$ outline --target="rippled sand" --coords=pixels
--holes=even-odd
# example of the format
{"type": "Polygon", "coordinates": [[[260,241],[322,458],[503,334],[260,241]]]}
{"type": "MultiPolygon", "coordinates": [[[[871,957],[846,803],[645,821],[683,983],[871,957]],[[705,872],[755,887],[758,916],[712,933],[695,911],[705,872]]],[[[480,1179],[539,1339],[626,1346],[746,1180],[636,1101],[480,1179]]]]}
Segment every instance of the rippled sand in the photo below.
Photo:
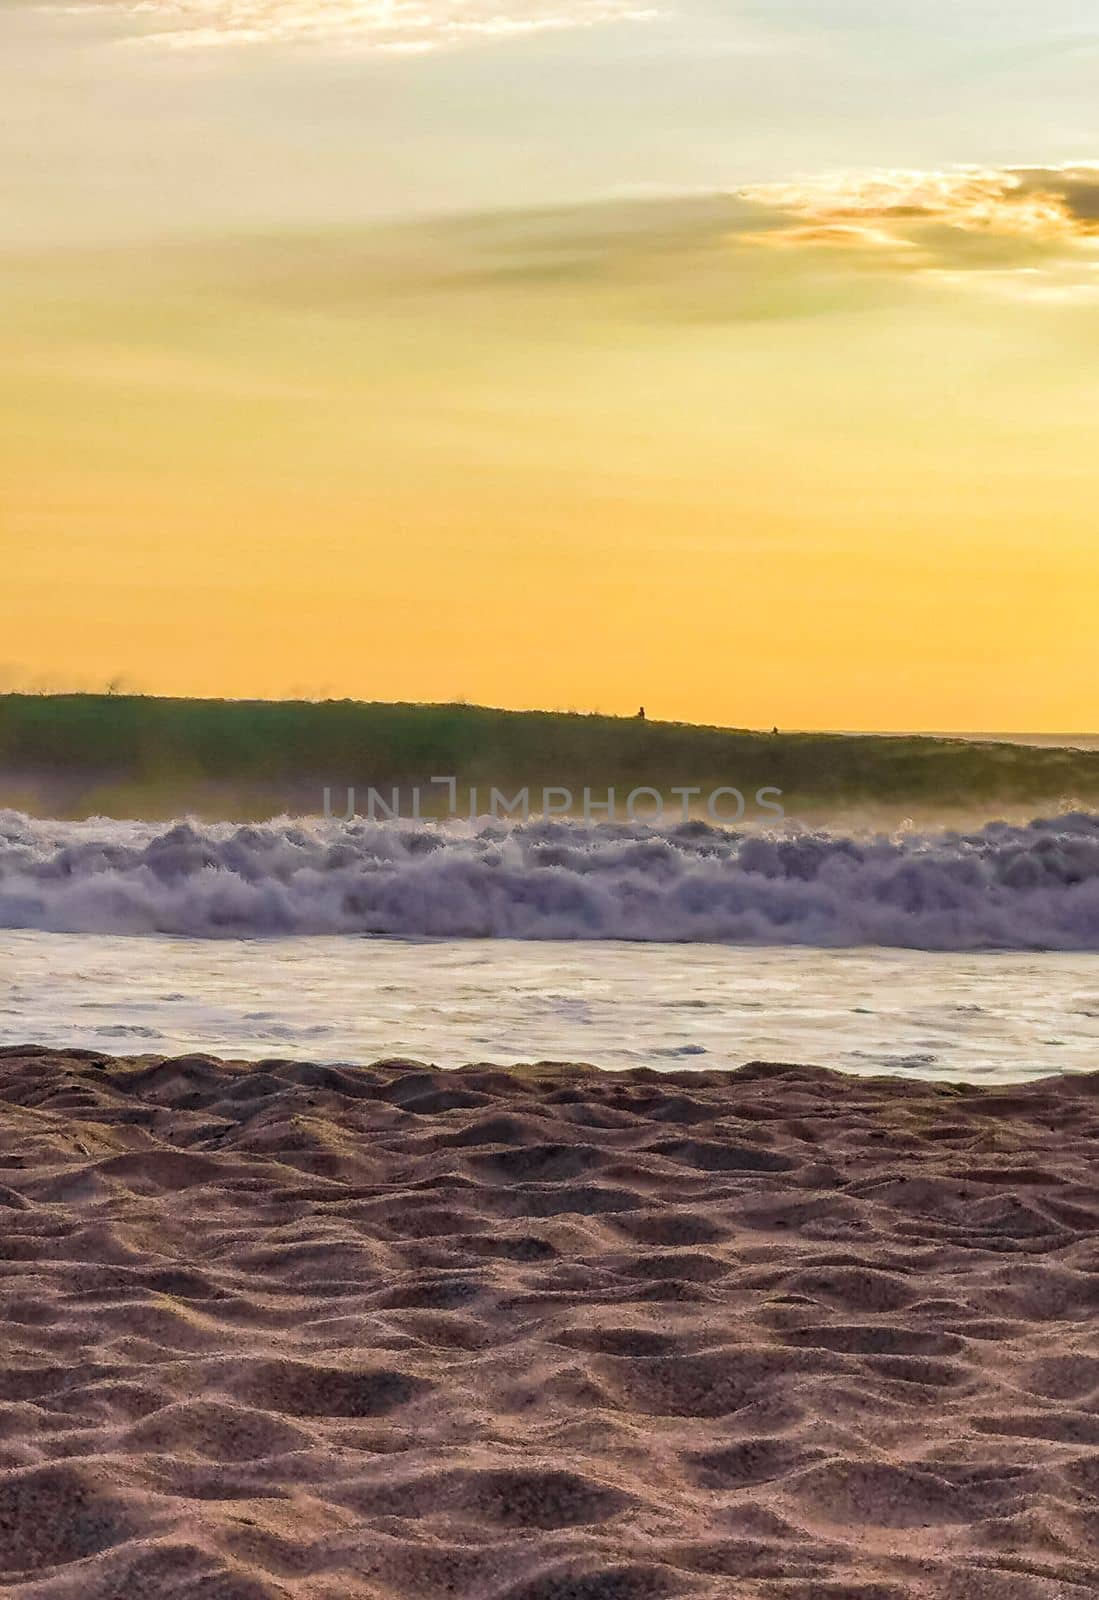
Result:
{"type": "Polygon", "coordinates": [[[599,1073],[584,1067],[437,1072],[398,1062],[353,1071],[277,1061],[245,1066],[198,1057],[132,1062],[15,1047],[0,1054],[0,1588],[21,1600],[275,1600],[653,1600],[660,1596],[982,1600],[1095,1595],[1099,1562],[1099,1074],[996,1090],[845,1077],[803,1067],[755,1066],[734,1074],[599,1073]]]}

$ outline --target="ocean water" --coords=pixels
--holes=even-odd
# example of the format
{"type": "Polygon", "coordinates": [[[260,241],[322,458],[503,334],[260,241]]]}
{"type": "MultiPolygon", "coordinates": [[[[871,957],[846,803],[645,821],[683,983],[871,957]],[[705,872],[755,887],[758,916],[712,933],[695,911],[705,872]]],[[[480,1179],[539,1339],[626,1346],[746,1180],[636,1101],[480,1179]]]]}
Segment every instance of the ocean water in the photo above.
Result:
{"type": "Polygon", "coordinates": [[[205,937],[381,934],[408,937],[716,943],[841,948],[867,945],[945,951],[994,949],[1099,951],[1099,815],[1074,813],[1017,825],[994,821],[969,833],[905,831],[856,837],[803,829],[745,833],[694,822],[668,828],[555,821],[454,825],[281,819],[265,825],[93,821],[59,824],[4,811],[0,816],[0,929],[205,937]]]}
{"type": "Polygon", "coordinates": [[[333,1062],[404,1056],[453,1067],[469,1061],[584,1060],[603,1067],[726,1068],[754,1059],[814,1062],[848,1071],[1006,1082],[1063,1071],[1099,1071],[1099,817],[1074,813],[1019,826],[992,822],[973,831],[852,837],[806,830],[745,834],[695,823],[669,829],[556,822],[451,826],[280,819],[264,826],[43,821],[0,812],[0,1043],[74,1044],[127,1055],[202,1050],[251,1059],[280,1054],[333,1062]]]}
{"type": "Polygon", "coordinates": [[[450,1067],[474,1061],[579,1060],[610,1069],[644,1065],[657,1069],[729,1068],[754,1059],[812,1062],[851,1072],[1004,1083],[1055,1073],[1099,1070],[1099,959],[1078,953],[958,952],[498,939],[423,941],[358,936],[223,940],[11,931],[0,934],[0,1043],[74,1044],[123,1055],[203,1051],[247,1059],[280,1056],[331,1062],[366,1062],[398,1055],[450,1067]]]}

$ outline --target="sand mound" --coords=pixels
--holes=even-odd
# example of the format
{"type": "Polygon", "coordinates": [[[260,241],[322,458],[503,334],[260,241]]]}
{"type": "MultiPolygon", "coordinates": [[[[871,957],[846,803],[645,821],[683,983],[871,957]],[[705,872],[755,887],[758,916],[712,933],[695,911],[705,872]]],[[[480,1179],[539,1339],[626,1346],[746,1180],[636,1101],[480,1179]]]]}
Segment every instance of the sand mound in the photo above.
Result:
{"type": "Polygon", "coordinates": [[[0,1591],[21,1600],[711,1600],[1083,1600],[1099,1593],[1099,1075],[992,1092],[759,1065],[731,1075],[600,1074],[588,1068],[430,1070],[401,1061],[353,1071],[272,1060],[253,1067],[197,1057],[131,1062],[29,1049],[0,1051],[0,1591]]]}

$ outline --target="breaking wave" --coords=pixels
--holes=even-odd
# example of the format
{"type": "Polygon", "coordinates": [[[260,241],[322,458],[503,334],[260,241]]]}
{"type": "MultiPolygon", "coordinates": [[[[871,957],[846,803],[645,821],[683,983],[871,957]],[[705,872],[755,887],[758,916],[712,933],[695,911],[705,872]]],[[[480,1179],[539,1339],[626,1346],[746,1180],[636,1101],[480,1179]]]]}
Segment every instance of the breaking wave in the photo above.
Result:
{"type": "Polygon", "coordinates": [[[58,823],[0,811],[0,926],[62,932],[189,935],[193,937],[364,934],[437,938],[606,939],[841,946],[876,945],[945,950],[985,948],[1099,950],[1099,815],[1073,814],[1020,826],[992,822],[976,831],[851,838],[816,831],[771,836],[730,832],[695,821],[673,829],[554,821],[456,826],[282,820],[263,825],[113,822],[58,823]]]}

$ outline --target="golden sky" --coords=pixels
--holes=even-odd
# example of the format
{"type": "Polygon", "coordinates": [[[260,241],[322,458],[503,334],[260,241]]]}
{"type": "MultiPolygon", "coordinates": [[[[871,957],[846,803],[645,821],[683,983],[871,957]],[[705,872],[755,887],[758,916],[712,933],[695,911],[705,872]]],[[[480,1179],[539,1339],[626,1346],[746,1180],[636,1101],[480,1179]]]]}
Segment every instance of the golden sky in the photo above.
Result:
{"type": "MultiPolygon", "coordinates": [[[[661,8],[585,0],[507,8],[457,0],[393,11],[379,3],[314,6],[311,0],[167,0],[159,9],[106,0],[71,9],[77,55],[56,11],[20,0],[18,44],[41,80],[70,86],[108,61],[131,96],[171,71],[167,122],[150,124],[148,163],[92,100],[84,108],[105,169],[80,177],[79,126],[34,148],[59,206],[25,194],[13,150],[0,155],[0,191],[16,202],[0,257],[5,319],[0,338],[0,687],[98,688],[113,680],[148,692],[207,695],[327,695],[599,709],[747,726],[1050,730],[1094,727],[1098,613],[1099,169],[1047,141],[1038,159],[882,166],[871,160],[776,171],[740,152],[724,185],[683,163],[680,184],[612,183],[612,148],[627,141],[606,106],[594,132],[603,198],[535,166],[524,206],[500,166],[509,110],[466,131],[462,170],[489,169],[484,195],[455,184],[449,208],[409,168],[407,216],[391,220],[390,173],[359,204],[343,168],[326,191],[290,168],[280,198],[234,220],[231,184],[212,209],[180,149],[196,71],[213,108],[237,101],[204,150],[212,187],[260,130],[247,101],[284,81],[317,83],[319,49],[338,46],[339,83],[440,58],[475,88],[483,52],[569,66],[572,88],[669,24],[661,8]],[[143,198],[180,173],[171,219],[143,198]]],[[[745,56],[766,59],[768,37],[746,7],[745,56]]],[[[394,163],[413,114],[393,85],[394,163]]],[[[302,109],[297,133],[324,141],[321,101],[302,109]]],[[[663,106],[670,139],[687,93],[663,106]]],[[[456,104],[443,97],[438,152],[456,104]]]]}

